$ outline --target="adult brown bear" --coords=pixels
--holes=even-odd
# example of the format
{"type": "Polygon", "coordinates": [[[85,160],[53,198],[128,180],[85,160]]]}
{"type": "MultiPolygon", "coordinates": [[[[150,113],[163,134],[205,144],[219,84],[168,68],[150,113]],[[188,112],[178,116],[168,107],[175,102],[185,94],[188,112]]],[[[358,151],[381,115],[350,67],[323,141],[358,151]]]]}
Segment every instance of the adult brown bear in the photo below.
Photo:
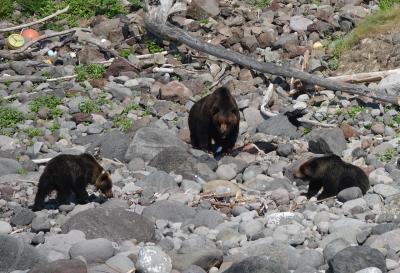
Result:
{"type": "Polygon", "coordinates": [[[369,180],[365,172],[360,168],[354,165],[345,162],[338,156],[334,154],[328,154],[321,157],[314,157],[302,164],[294,174],[294,177],[298,178],[309,179],[309,186],[307,194],[307,198],[310,198],[318,193],[321,188],[323,188],[323,190],[317,198],[319,200],[337,195],[342,190],[351,187],[359,187],[364,195],[370,187],[369,180]]]}
{"type": "Polygon", "coordinates": [[[192,107],[190,111],[188,120],[190,133],[191,143],[194,148],[198,148],[206,151],[210,151],[214,153],[230,153],[235,145],[239,131],[239,124],[240,118],[238,106],[234,98],[227,87],[218,87],[215,91],[196,102],[192,107]]]}
{"type": "Polygon", "coordinates": [[[56,201],[59,205],[68,203],[68,201],[72,194],[75,193],[79,204],[88,203],[89,197],[86,188],[88,184],[95,185],[96,189],[100,190],[105,196],[109,198],[113,196],[112,191],[112,181],[109,173],[105,171],[103,167],[99,164],[93,156],[87,153],[84,153],[79,155],[61,154],[55,157],[49,161],[39,180],[38,188],[32,208],[33,211],[37,211],[43,209],[46,196],[54,190],[57,191],[57,196],[56,201]]]}

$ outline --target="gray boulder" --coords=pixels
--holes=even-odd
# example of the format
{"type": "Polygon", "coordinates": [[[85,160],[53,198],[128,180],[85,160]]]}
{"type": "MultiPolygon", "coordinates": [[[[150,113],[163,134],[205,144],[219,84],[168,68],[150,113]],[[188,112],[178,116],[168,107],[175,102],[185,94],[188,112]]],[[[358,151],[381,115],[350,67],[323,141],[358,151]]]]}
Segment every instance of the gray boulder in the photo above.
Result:
{"type": "Polygon", "coordinates": [[[321,129],[316,129],[314,130],[306,136],[306,140],[308,140],[309,147],[309,151],[315,153],[320,154],[333,153],[341,157],[343,151],[346,149],[346,141],[343,133],[340,128],[323,128],[321,129]]]}
{"type": "Polygon", "coordinates": [[[61,226],[62,232],[66,233],[71,230],[76,229],[85,233],[87,239],[104,238],[116,242],[120,242],[134,238],[139,242],[153,241],[155,235],[154,224],[148,219],[134,212],[128,211],[122,208],[111,208],[104,206],[98,206],[100,207],[85,210],[74,215],[61,226]]]}
{"type": "Polygon", "coordinates": [[[282,115],[284,114],[280,114],[276,116],[274,116],[264,121],[257,126],[257,131],[265,134],[277,136],[285,136],[291,138],[289,139],[294,139],[298,138],[303,134],[297,129],[298,128],[291,123],[290,123],[287,117],[288,116],[282,115]]]}
{"type": "Polygon", "coordinates": [[[168,147],[185,147],[186,144],[175,135],[169,131],[157,128],[147,127],[143,127],[138,130],[132,140],[125,154],[125,160],[129,161],[136,157],[140,157],[147,161],[151,160],[153,158],[164,149],[168,147]]]}
{"type": "Polygon", "coordinates": [[[239,262],[233,263],[228,269],[223,272],[225,273],[289,273],[289,271],[283,267],[278,263],[266,256],[254,256],[245,259],[239,262]]]}
{"type": "Polygon", "coordinates": [[[167,220],[173,222],[183,222],[188,219],[194,217],[196,213],[195,209],[189,207],[182,203],[176,201],[166,200],[163,200],[156,202],[149,206],[144,209],[142,215],[150,219],[157,219],[155,220],[162,219],[167,220]]]}

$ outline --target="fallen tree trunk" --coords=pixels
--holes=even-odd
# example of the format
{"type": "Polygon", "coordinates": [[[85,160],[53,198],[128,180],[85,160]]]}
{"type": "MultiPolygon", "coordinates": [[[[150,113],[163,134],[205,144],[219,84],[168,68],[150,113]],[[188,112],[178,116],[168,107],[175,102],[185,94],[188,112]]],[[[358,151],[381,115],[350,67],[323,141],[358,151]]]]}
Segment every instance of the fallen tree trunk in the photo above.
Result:
{"type": "Polygon", "coordinates": [[[383,78],[388,76],[389,75],[396,73],[400,74],[400,69],[394,69],[392,70],[380,71],[370,72],[360,73],[348,75],[342,75],[338,76],[330,77],[328,79],[352,83],[356,83],[373,82],[382,80],[383,78]]]}
{"type": "Polygon", "coordinates": [[[160,20],[156,20],[152,14],[148,13],[145,17],[145,25],[148,31],[157,36],[166,38],[170,40],[182,43],[192,48],[209,54],[261,72],[280,76],[297,78],[306,83],[319,86],[331,90],[344,92],[352,94],[365,96],[378,101],[390,103],[396,105],[400,105],[400,96],[389,96],[382,94],[377,94],[376,90],[360,85],[356,85],[337,81],[326,79],[289,67],[284,67],[268,62],[261,63],[254,58],[237,53],[226,49],[221,46],[218,47],[200,40],[190,35],[189,33],[166,22],[165,23],[160,20]]]}

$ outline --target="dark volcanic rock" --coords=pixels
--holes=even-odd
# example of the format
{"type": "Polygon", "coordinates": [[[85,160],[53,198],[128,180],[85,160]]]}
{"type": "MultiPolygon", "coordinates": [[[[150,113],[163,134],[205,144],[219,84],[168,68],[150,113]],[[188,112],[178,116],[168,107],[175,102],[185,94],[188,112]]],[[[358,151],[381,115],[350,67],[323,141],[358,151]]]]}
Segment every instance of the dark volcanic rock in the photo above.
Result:
{"type": "Polygon", "coordinates": [[[301,132],[297,129],[297,127],[292,124],[285,115],[281,114],[278,115],[270,118],[262,122],[262,123],[257,126],[257,131],[260,132],[270,135],[279,136],[285,136],[290,138],[293,139],[297,138],[301,136],[301,132]]]}
{"type": "Polygon", "coordinates": [[[111,241],[120,242],[134,238],[139,242],[153,241],[155,235],[154,224],[146,218],[134,212],[128,211],[122,208],[109,208],[105,206],[100,206],[93,209],[88,209],[73,216],[65,223],[61,227],[64,234],[71,230],[76,229],[85,233],[86,239],[105,238],[111,241]]]}
{"type": "Polygon", "coordinates": [[[101,157],[110,158],[116,158],[120,160],[120,161],[124,161],[125,154],[130,142],[130,139],[128,135],[118,131],[112,131],[101,136],[95,135],[90,135],[76,139],[75,143],[81,145],[91,144],[88,149],[89,152],[93,153],[95,148],[99,148],[101,157]]]}
{"type": "Polygon", "coordinates": [[[327,272],[334,273],[353,273],[365,268],[372,267],[376,267],[380,269],[383,273],[387,273],[385,258],[381,252],[376,249],[371,248],[367,246],[351,246],[342,250],[335,255],[332,259],[328,261],[329,267],[329,271],[327,272]]]}
{"type": "Polygon", "coordinates": [[[343,132],[340,128],[324,128],[322,129],[318,129],[314,130],[309,134],[305,137],[308,141],[309,145],[309,150],[314,153],[321,154],[329,153],[333,153],[341,157],[342,152],[346,149],[346,141],[343,132]]]}

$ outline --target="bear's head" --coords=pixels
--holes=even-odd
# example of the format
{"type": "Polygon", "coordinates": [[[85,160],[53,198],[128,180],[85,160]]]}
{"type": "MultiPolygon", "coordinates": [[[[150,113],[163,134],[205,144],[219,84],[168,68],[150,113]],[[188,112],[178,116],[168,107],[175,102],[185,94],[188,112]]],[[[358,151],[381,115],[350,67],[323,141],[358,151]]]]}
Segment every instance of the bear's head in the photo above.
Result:
{"type": "Polygon", "coordinates": [[[97,179],[95,183],[95,185],[96,189],[101,191],[107,198],[109,198],[113,197],[112,186],[112,181],[110,173],[106,171],[103,171],[97,179]]]}
{"type": "Polygon", "coordinates": [[[234,129],[239,123],[240,116],[239,115],[239,110],[236,103],[234,99],[227,88],[221,87],[214,92],[212,97],[213,103],[211,108],[212,122],[214,126],[217,130],[222,139],[225,139],[234,129]]]}

